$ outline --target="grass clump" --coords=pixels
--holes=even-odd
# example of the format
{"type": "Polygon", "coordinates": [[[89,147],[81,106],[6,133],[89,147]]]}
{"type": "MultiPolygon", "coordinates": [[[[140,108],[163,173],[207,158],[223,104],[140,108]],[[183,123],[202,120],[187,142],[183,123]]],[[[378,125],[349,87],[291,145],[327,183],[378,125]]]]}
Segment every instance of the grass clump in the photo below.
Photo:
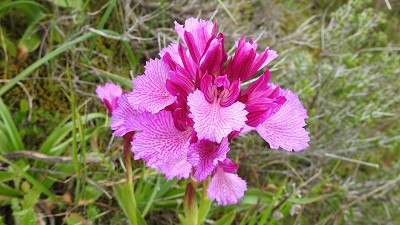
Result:
{"type": "MultiPolygon", "coordinates": [[[[120,83],[128,91],[131,87],[129,70],[133,70],[133,76],[141,74],[146,60],[156,57],[159,50],[177,39],[171,28],[174,20],[181,22],[188,17],[212,18],[227,35],[225,47],[230,48],[243,32],[257,40],[261,48],[269,46],[280,54],[271,68],[272,74],[283,88],[294,87],[310,116],[307,129],[311,135],[311,148],[298,154],[270,150],[266,143],[251,131],[236,141],[230,156],[241,160],[239,174],[248,181],[249,190],[239,205],[224,207],[213,205],[204,224],[325,224],[399,224],[397,216],[400,198],[398,149],[400,145],[399,107],[400,41],[397,37],[400,4],[393,2],[391,12],[382,1],[284,1],[222,1],[216,2],[174,1],[124,1],[105,0],[95,3],[78,0],[76,5],[66,5],[65,1],[19,1],[37,5],[31,9],[43,14],[38,23],[30,21],[22,8],[3,9],[10,1],[0,2],[0,56],[0,93],[1,99],[0,112],[0,224],[125,224],[129,222],[122,193],[129,189],[123,186],[125,169],[122,163],[122,140],[110,139],[109,120],[105,109],[94,95],[95,85],[110,80],[120,83]],[[21,55],[20,42],[28,36],[34,37],[30,48],[21,55]],[[22,150],[30,150],[22,155],[16,155],[22,150]]],[[[146,169],[141,162],[134,162],[133,178],[138,214],[150,224],[178,224],[183,211],[182,200],[187,181],[166,181],[151,169],[146,169]]]]}

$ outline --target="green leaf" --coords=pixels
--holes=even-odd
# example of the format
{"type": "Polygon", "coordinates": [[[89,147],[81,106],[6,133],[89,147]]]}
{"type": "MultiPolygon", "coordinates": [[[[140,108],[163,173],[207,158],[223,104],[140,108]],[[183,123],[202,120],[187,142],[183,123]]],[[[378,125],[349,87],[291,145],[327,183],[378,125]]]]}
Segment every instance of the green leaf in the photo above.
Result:
{"type": "Polygon", "coordinates": [[[236,215],[236,211],[233,211],[229,212],[229,213],[225,215],[220,219],[213,224],[215,225],[228,225],[232,224],[232,223],[234,220],[236,215]]]}
{"type": "Polygon", "coordinates": [[[18,150],[22,150],[24,149],[24,145],[23,143],[20,135],[15,124],[7,107],[4,103],[1,97],[0,99],[0,121],[2,121],[4,125],[4,135],[9,138],[11,145],[12,149],[4,149],[2,150],[6,152],[18,150]]]}
{"type": "Polygon", "coordinates": [[[129,220],[131,224],[132,225],[143,225],[147,224],[141,216],[136,206],[135,197],[131,188],[130,188],[128,183],[124,183],[122,184],[113,186],[113,190],[117,201],[122,210],[129,220]]]}
{"type": "Polygon", "coordinates": [[[54,201],[56,202],[60,202],[60,198],[59,200],[56,196],[40,182],[30,175],[17,165],[8,160],[1,155],[0,156],[0,161],[2,161],[8,164],[22,177],[23,177],[27,180],[34,186],[54,201]]]}
{"type": "Polygon", "coordinates": [[[45,7],[38,3],[34,1],[21,0],[17,1],[6,2],[0,5],[0,17],[1,17],[10,10],[14,9],[18,12],[23,14],[23,15],[27,17],[28,21],[33,21],[40,16],[42,16],[42,13],[48,11],[45,7]]]}
{"type": "Polygon", "coordinates": [[[19,101],[20,111],[23,112],[27,112],[29,109],[29,104],[27,100],[25,99],[21,99],[20,103],[19,101]]]}
{"type": "Polygon", "coordinates": [[[21,224],[29,224],[36,225],[37,223],[37,218],[35,210],[34,212],[34,207],[37,203],[39,199],[41,192],[39,188],[35,187],[31,189],[30,189],[28,193],[25,195],[21,204],[22,205],[22,209],[20,212],[16,213],[14,211],[14,216],[18,215],[22,221],[21,224]]]}
{"type": "Polygon", "coordinates": [[[19,177],[13,172],[0,172],[0,182],[4,182],[14,179],[19,177]]]}
{"type": "Polygon", "coordinates": [[[21,197],[22,196],[22,192],[16,189],[14,189],[4,184],[0,183],[0,196],[18,197],[21,197]]]}
{"type": "Polygon", "coordinates": [[[47,1],[51,2],[57,6],[62,7],[70,7],[81,10],[83,9],[83,1],[81,0],[49,0],[47,1]]]}
{"type": "Polygon", "coordinates": [[[5,32],[0,26],[0,46],[6,47],[5,48],[6,50],[8,55],[14,57],[17,55],[17,49],[13,41],[8,37],[7,32],[5,32]]]}

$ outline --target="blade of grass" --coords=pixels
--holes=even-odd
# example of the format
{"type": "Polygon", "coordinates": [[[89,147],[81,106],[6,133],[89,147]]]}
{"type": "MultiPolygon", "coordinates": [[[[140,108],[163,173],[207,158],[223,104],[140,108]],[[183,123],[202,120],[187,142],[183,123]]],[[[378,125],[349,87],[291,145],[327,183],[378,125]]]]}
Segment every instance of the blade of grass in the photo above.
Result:
{"type": "MultiPolygon", "coordinates": [[[[64,126],[57,126],[52,133],[50,133],[39,149],[39,153],[40,152],[44,154],[51,154],[51,151],[55,145],[56,146],[59,143],[72,131],[73,127],[73,123],[71,122],[65,124],[66,121],[63,121],[59,124],[64,126]]],[[[86,123],[86,122],[99,118],[105,118],[106,116],[105,114],[99,113],[90,113],[92,114],[85,115],[81,120],[86,123]]],[[[71,114],[68,118],[68,120],[69,120],[72,115],[71,114]]]]}
{"type": "MultiPolygon", "coordinates": [[[[109,17],[116,4],[116,0],[112,0],[107,4],[109,4],[97,27],[97,29],[103,29],[103,28],[109,17]]],[[[98,35],[94,35],[91,42],[87,56],[88,64],[90,61],[90,59],[97,41],[98,35]]]]}
{"type": "Polygon", "coordinates": [[[75,203],[78,203],[81,196],[80,195],[80,166],[78,158],[78,154],[77,139],[76,135],[77,133],[77,126],[76,128],[77,118],[76,111],[75,96],[73,90],[72,80],[69,72],[69,68],[67,64],[67,73],[66,73],[69,85],[70,93],[70,95],[66,94],[66,95],[70,102],[72,114],[72,139],[73,137],[72,144],[72,149],[71,156],[72,154],[73,163],[76,175],[77,175],[75,191],[75,203]]]}
{"type": "Polygon", "coordinates": [[[37,180],[29,174],[23,170],[17,165],[13,163],[1,155],[0,156],[0,161],[2,161],[5,163],[10,165],[20,176],[25,178],[27,180],[34,186],[36,187],[43,193],[51,199],[56,202],[61,202],[59,198],[56,197],[52,192],[42,185],[42,183],[37,180]]]}
{"type": "Polygon", "coordinates": [[[154,200],[157,193],[160,182],[160,176],[158,176],[156,183],[157,184],[153,187],[152,188],[152,192],[149,199],[148,199],[145,207],[142,212],[142,217],[144,218],[146,216],[152,205],[154,200]]]}
{"type": "Polygon", "coordinates": [[[229,10],[226,6],[222,1],[223,0],[217,0],[217,2],[221,5],[224,10],[228,15],[231,20],[236,24],[234,25],[238,25],[238,23],[229,10]]]}
{"type": "Polygon", "coordinates": [[[236,215],[236,211],[234,211],[236,210],[232,211],[225,215],[215,223],[213,224],[216,225],[228,225],[232,224],[232,223],[234,220],[236,215]]]}
{"type": "Polygon", "coordinates": [[[278,201],[282,194],[286,184],[287,180],[287,177],[283,182],[275,196],[273,197],[272,202],[271,201],[269,205],[261,214],[261,218],[259,221],[259,225],[262,225],[266,223],[269,217],[270,217],[273,210],[276,202],[278,201]]]}
{"type": "MultiPolygon", "coordinates": [[[[87,172],[86,152],[85,132],[85,131],[79,112],[76,108],[76,105],[75,108],[75,112],[77,121],[78,125],[78,129],[80,144],[80,162],[82,162],[82,169],[83,171],[81,180],[82,182],[81,187],[82,185],[82,192],[80,193],[84,194],[86,193],[85,190],[86,186],[87,172]]],[[[80,196],[84,198],[86,197],[84,196],[80,196]]],[[[74,92],[71,89],[72,93],[74,92]]]]}
{"type": "Polygon", "coordinates": [[[14,189],[4,184],[0,183],[0,196],[18,197],[21,197],[23,195],[22,192],[16,189],[14,189]]]}
{"type": "Polygon", "coordinates": [[[35,2],[36,1],[12,1],[8,3],[6,3],[0,6],[0,17],[2,13],[8,10],[9,8],[14,7],[20,5],[31,7],[37,7],[45,11],[48,11],[48,9],[40,4],[35,2]]]}
{"type": "Polygon", "coordinates": [[[2,145],[0,147],[0,153],[3,154],[4,154],[10,151],[10,149],[13,149],[12,145],[13,144],[9,142],[10,138],[8,138],[4,124],[0,122],[0,143],[2,143],[2,145]]]}
{"type": "Polygon", "coordinates": [[[23,143],[20,135],[8,109],[1,97],[0,99],[0,120],[2,120],[5,126],[5,134],[10,140],[12,144],[13,149],[11,150],[20,150],[24,149],[24,145],[23,143]]]}
{"type": "Polygon", "coordinates": [[[96,72],[100,73],[99,76],[106,79],[109,79],[117,83],[125,86],[130,89],[134,88],[133,87],[131,80],[121,76],[109,72],[86,64],[80,63],[78,62],[79,65],[89,68],[96,71],[96,72]]]}
{"type": "Polygon", "coordinates": [[[113,186],[113,190],[117,201],[119,205],[129,220],[131,224],[132,225],[137,225],[135,224],[141,225],[146,224],[146,223],[143,219],[138,213],[137,208],[135,203],[134,198],[133,192],[129,186],[129,183],[121,183],[123,184],[113,186]]]}
{"type": "Polygon", "coordinates": [[[69,42],[62,45],[58,48],[46,55],[42,58],[38,60],[15,77],[12,79],[2,87],[0,89],[0,97],[5,94],[8,90],[15,86],[20,80],[26,77],[36,69],[48,61],[52,59],[58,55],[66,51],[71,47],[79,43],[84,41],[93,36],[93,32],[89,32],[69,42]]]}

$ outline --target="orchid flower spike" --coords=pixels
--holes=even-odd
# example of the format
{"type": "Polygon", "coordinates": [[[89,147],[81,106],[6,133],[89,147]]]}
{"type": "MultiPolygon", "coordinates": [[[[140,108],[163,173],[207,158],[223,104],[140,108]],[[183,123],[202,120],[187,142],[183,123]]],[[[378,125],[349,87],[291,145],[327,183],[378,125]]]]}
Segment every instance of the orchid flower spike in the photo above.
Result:
{"type": "Polygon", "coordinates": [[[179,179],[192,177],[200,182],[211,176],[211,181],[207,190],[209,197],[220,205],[236,204],[243,197],[247,187],[246,182],[235,173],[240,166],[228,158],[230,141],[244,131],[255,130],[274,149],[282,148],[287,151],[301,151],[308,147],[309,134],[304,128],[308,116],[297,95],[270,82],[271,75],[268,68],[246,89],[241,89],[242,82],[247,81],[256,76],[257,71],[264,70],[272,60],[278,56],[276,52],[267,48],[257,53],[257,44],[251,39],[247,42],[244,35],[237,43],[236,52],[229,58],[224,46],[224,37],[222,33],[217,34],[217,25],[209,21],[189,17],[182,25],[175,21],[175,30],[182,42],[170,44],[159,53],[160,58],[152,59],[146,63],[144,74],[133,79],[133,90],[125,95],[119,87],[110,83],[97,87],[97,93],[111,113],[111,128],[114,132],[114,136],[123,136],[130,132],[136,132],[131,144],[135,160],[143,159],[147,166],[164,174],[168,180],[175,178],[179,179]]]}

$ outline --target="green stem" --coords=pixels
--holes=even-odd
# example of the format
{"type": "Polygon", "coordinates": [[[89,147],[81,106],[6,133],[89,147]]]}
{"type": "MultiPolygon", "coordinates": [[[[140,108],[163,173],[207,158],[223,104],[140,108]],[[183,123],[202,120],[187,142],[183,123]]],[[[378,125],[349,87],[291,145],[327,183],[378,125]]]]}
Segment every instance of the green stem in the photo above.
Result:
{"type": "Polygon", "coordinates": [[[202,182],[203,183],[203,187],[200,205],[199,208],[198,224],[203,224],[210,210],[212,202],[209,198],[207,193],[207,189],[210,182],[210,177],[207,178],[207,179],[202,182]]]}
{"type": "Polygon", "coordinates": [[[184,203],[185,219],[186,225],[197,225],[198,223],[198,204],[197,204],[195,183],[191,178],[188,184],[187,184],[185,193],[184,198],[184,203]]]}
{"type": "Polygon", "coordinates": [[[129,198],[132,200],[127,202],[132,205],[132,208],[136,209],[132,212],[128,212],[130,215],[131,224],[134,225],[138,224],[138,222],[136,210],[137,208],[136,201],[134,194],[133,176],[132,171],[132,165],[131,161],[132,157],[132,154],[130,150],[131,146],[130,142],[134,133],[132,133],[134,132],[126,134],[123,138],[124,138],[124,162],[126,170],[126,177],[129,191],[130,195],[129,198]]]}

